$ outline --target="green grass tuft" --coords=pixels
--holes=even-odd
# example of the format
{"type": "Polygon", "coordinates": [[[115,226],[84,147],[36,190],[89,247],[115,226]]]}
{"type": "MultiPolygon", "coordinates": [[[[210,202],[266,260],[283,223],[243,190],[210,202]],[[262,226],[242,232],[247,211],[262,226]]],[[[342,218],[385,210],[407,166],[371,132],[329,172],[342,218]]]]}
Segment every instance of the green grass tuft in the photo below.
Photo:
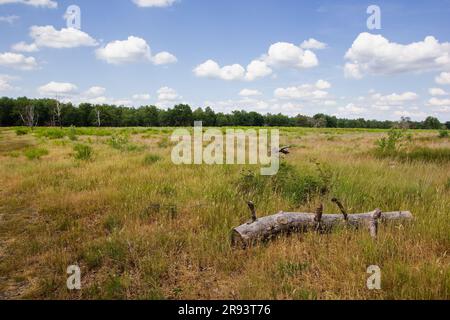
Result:
{"type": "Polygon", "coordinates": [[[41,148],[34,148],[25,151],[24,154],[29,160],[37,160],[42,159],[40,158],[49,154],[49,152],[47,149],[41,148]]]}
{"type": "Polygon", "coordinates": [[[158,155],[154,154],[148,154],[150,155],[146,155],[144,159],[144,164],[147,165],[151,165],[155,163],[160,161],[161,159],[162,158],[158,155]]]}
{"type": "Polygon", "coordinates": [[[15,132],[17,136],[21,136],[26,135],[30,133],[30,129],[28,128],[18,128],[14,130],[16,131],[15,132]]]}
{"type": "Polygon", "coordinates": [[[79,160],[83,160],[85,161],[90,160],[92,159],[93,151],[92,147],[82,144],[78,144],[74,146],[74,150],[75,154],[74,155],[75,159],[79,160]]]}

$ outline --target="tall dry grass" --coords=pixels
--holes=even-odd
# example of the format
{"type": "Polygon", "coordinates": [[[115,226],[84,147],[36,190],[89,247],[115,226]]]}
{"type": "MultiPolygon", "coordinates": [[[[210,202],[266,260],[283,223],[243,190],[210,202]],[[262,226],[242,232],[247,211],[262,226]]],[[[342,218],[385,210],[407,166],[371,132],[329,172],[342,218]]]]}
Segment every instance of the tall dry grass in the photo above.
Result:
{"type": "MultiPolygon", "coordinates": [[[[292,197],[293,190],[271,181],[252,181],[242,189],[243,170],[257,170],[250,166],[174,166],[170,159],[169,129],[76,129],[76,138],[40,127],[32,134],[17,135],[13,129],[2,129],[0,143],[0,298],[119,299],[450,299],[450,164],[446,162],[376,157],[372,152],[376,140],[385,135],[381,130],[282,129],[282,143],[294,145],[293,153],[284,160],[293,170],[285,179],[320,182],[316,164],[324,165],[332,175],[326,195],[313,188],[305,188],[307,197],[292,197]],[[250,196],[256,204],[260,216],[284,210],[312,211],[322,201],[327,213],[337,211],[330,199],[334,196],[340,198],[350,212],[367,212],[379,207],[384,210],[411,210],[416,218],[412,226],[382,228],[377,242],[373,242],[367,232],[340,230],[328,235],[309,234],[286,237],[245,250],[235,250],[230,245],[230,229],[250,219],[246,203],[250,196]],[[82,291],[71,292],[66,289],[66,267],[77,263],[82,269],[82,291]],[[379,265],[382,271],[382,291],[370,291],[366,287],[368,265],[379,265]],[[89,161],[77,160],[73,147],[80,144],[93,148],[89,161]],[[46,149],[48,154],[30,161],[25,155],[30,148],[46,149]],[[120,139],[120,148],[116,148],[110,137],[123,134],[127,139],[120,139]]],[[[419,146],[449,149],[449,139],[439,139],[436,132],[414,132],[414,142],[419,146]]]]}

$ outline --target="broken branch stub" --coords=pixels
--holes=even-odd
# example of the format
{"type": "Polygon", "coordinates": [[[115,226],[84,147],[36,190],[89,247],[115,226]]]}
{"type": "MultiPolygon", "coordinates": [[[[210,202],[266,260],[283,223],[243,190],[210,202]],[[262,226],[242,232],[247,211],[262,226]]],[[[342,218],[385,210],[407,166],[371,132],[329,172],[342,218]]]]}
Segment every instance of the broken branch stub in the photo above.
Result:
{"type": "Polygon", "coordinates": [[[369,224],[369,228],[372,238],[376,239],[378,235],[378,227],[379,219],[380,219],[382,215],[382,211],[380,209],[376,209],[372,214],[369,224]]]}
{"type": "Polygon", "coordinates": [[[257,219],[256,208],[253,202],[251,201],[250,201],[247,203],[249,208],[251,212],[252,219],[252,223],[254,223],[257,219]]]}
{"type": "Polygon", "coordinates": [[[344,216],[345,221],[348,221],[348,214],[343,205],[340,201],[339,199],[335,198],[333,198],[332,201],[333,202],[338,206],[341,212],[344,216]]]}
{"type": "MultiPolygon", "coordinates": [[[[300,233],[317,230],[318,222],[318,214],[308,213],[293,213],[281,212],[277,214],[260,218],[250,223],[244,224],[233,229],[232,234],[232,244],[238,246],[247,246],[256,242],[269,240],[280,234],[293,232],[300,233]]],[[[325,214],[320,216],[320,230],[323,232],[329,232],[333,229],[341,225],[352,227],[356,229],[363,227],[368,228],[373,236],[377,234],[379,223],[393,223],[400,224],[414,219],[410,211],[400,211],[383,213],[378,208],[376,211],[367,213],[347,215],[347,222],[342,214],[325,214]]]]}

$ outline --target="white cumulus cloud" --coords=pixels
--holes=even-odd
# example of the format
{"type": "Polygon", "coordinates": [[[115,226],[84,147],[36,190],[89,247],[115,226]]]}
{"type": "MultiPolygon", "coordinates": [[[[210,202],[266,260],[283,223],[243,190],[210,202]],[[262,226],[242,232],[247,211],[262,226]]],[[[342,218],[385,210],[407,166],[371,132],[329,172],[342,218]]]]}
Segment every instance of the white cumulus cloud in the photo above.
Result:
{"type": "Polygon", "coordinates": [[[8,52],[4,52],[6,53],[0,53],[0,66],[3,66],[21,70],[31,70],[35,69],[39,66],[38,65],[35,58],[33,57],[27,57],[21,54],[14,53],[8,52]]]}
{"type": "Polygon", "coordinates": [[[110,42],[105,46],[96,50],[96,54],[97,58],[106,61],[107,63],[116,65],[128,63],[141,62],[152,62],[158,65],[172,63],[176,62],[177,60],[175,56],[167,52],[161,52],[152,57],[151,49],[145,40],[141,38],[133,36],[129,36],[127,40],[118,40],[110,42]]]}
{"type": "Polygon", "coordinates": [[[341,116],[348,117],[359,116],[365,113],[367,110],[366,108],[358,106],[352,103],[350,103],[343,107],[338,108],[340,117],[341,116]]]}
{"type": "Polygon", "coordinates": [[[195,75],[199,77],[216,78],[230,81],[231,80],[240,80],[244,79],[245,75],[245,69],[241,65],[237,64],[221,67],[218,63],[213,60],[207,60],[207,61],[197,66],[194,70],[195,75]]]}
{"type": "Polygon", "coordinates": [[[392,42],[380,35],[376,35],[364,32],[357,37],[348,51],[345,56],[348,61],[345,66],[345,76],[353,78],[361,78],[366,75],[386,75],[410,72],[420,72],[443,69],[450,67],[450,42],[441,43],[432,36],[428,36],[422,41],[405,45],[392,42]]]}
{"type": "Polygon", "coordinates": [[[165,52],[161,52],[155,55],[152,59],[155,65],[162,65],[175,63],[178,61],[176,57],[172,54],[164,51],[165,52]]]}
{"type": "Polygon", "coordinates": [[[245,80],[252,81],[256,79],[265,77],[269,75],[273,72],[271,68],[269,67],[265,61],[259,60],[253,60],[247,67],[247,71],[245,76],[245,80]]]}
{"type": "MultiPolygon", "coordinates": [[[[291,43],[283,42],[278,42],[270,46],[267,53],[258,58],[251,61],[246,68],[239,64],[221,66],[215,61],[210,59],[199,65],[193,70],[194,74],[199,77],[213,78],[231,81],[232,80],[242,80],[253,81],[259,78],[263,78],[272,74],[275,67],[281,67],[303,69],[312,68],[318,66],[319,62],[316,55],[312,51],[303,49],[291,43]]],[[[307,43],[312,46],[311,38],[307,43]]]]}
{"type": "Polygon", "coordinates": [[[7,75],[0,74],[0,91],[10,91],[15,89],[11,83],[10,83],[11,81],[16,79],[17,78],[7,75]]]}
{"type": "Polygon", "coordinates": [[[57,82],[52,81],[47,84],[40,87],[38,89],[39,94],[40,94],[44,96],[65,95],[69,95],[74,94],[78,90],[77,86],[71,83],[57,82]]]}
{"type": "Polygon", "coordinates": [[[441,99],[434,97],[429,100],[429,105],[434,106],[443,106],[450,107],[450,99],[441,99]]]}
{"type": "Polygon", "coordinates": [[[301,45],[300,47],[303,49],[317,50],[321,50],[326,48],[327,46],[328,45],[324,43],[317,40],[313,38],[308,39],[310,40],[305,40],[301,45]]]}
{"type": "Polygon", "coordinates": [[[437,83],[441,85],[446,85],[450,84],[450,72],[443,72],[438,76],[437,76],[435,80],[436,82],[437,83]]]}
{"type": "Polygon", "coordinates": [[[321,79],[316,82],[316,87],[319,89],[327,89],[331,88],[331,84],[327,81],[321,79]]]}
{"type": "Polygon", "coordinates": [[[21,42],[17,43],[12,46],[12,50],[19,52],[27,52],[27,53],[39,51],[39,49],[35,43],[28,44],[24,42],[21,42]]]}
{"type": "Polygon", "coordinates": [[[244,89],[240,91],[239,95],[245,97],[254,96],[258,96],[263,94],[259,91],[254,89],[244,89]]]}
{"type": "Polygon", "coordinates": [[[51,25],[46,26],[32,26],[30,29],[30,37],[34,39],[34,44],[38,47],[45,47],[61,49],[62,48],[72,48],[84,46],[96,46],[98,42],[86,33],[80,30],[73,28],[62,28],[61,30],[57,30],[51,25]]]}
{"type": "Polygon", "coordinates": [[[56,1],[48,0],[0,0],[0,5],[7,4],[15,4],[13,3],[22,4],[38,7],[55,8],[59,7],[56,1]]]}
{"type": "Polygon", "coordinates": [[[372,96],[377,100],[377,104],[398,105],[402,105],[406,102],[416,101],[419,97],[416,93],[412,92],[407,92],[400,94],[395,93],[388,95],[383,96],[376,94],[372,96]]]}
{"type": "Polygon", "coordinates": [[[175,2],[175,0],[133,0],[133,1],[137,6],[142,7],[168,7],[174,4],[175,2]]]}
{"type": "Polygon", "coordinates": [[[93,86],[84,92],[84,94],[85,96],[93,98],[94,97],[98,97],[104,95],[104,94],[106,91],[107,90],[103,87],[99,86],[93,86]]]}
{"type": "Polygon", "coordinates": [[[432,96],[443,96],[449,94],[446,91],[440,88],[430,88],[429,90],[429,94],[432,96]]]}
{"type": "Polygon", "coordinates": [[[313,52],[309,50],[305,50],[291,43],[283,42],[279,42],[270,46],[266,59],[267,63],[270,65],[277,66],[292,67],[301,69],[312,68],[318,66],[319,62],[316,56],[313,52]]]}
{"type": "Polygon", "coordinates": [[[157,92],[159,101],[174,101],[182,98],[183,97],[179,96],[177,92],[173,89],[169,87],[161,87],[157,92]]]}
{"type": "Polygon", "coordinates": [[[323,89],[329,89],[332,85],[328,82],[323,80],[319,80],[316,84],[312,85],[313,84],[304,84],[299,86],[283,88],[277,88],[274,92],[275,98],[286,99],[314,100],[321,100],[329,98],[329,93],[323,89]]]}

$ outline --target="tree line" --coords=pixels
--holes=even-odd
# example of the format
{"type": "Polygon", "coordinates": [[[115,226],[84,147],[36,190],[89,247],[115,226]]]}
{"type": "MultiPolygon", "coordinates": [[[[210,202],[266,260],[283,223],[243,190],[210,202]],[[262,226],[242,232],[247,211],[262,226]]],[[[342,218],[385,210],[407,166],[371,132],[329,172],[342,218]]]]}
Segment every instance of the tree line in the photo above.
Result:
{"type": "Polygon", "coordinates": [[[313,116],[298,115],[292,117],[281,114],[267,114],[263,115],[257,112],[237,111],[230,113],[217,113],[209,107],[192,110],[191,106],[184,104],[180,104],[166,110],[153,106],[143,106],[136,108],[104,104],[96,105],[85,103],[76,106],[71,103],[61,103],[54,99],[29,99],[25,97],[15,98],[2,97],[0,101],[0,126],[8,127],[13,126],[56,126],[65,127],[69,126],[86,127],[96,126],[101,127],[167,127],[192,126],[195,121],[202,121],[204,126],[216,127],[231,126],[259,126],[292,127],[343,128],[370,128],[389,129],[395,127],[418,129],[437,129],[450,128],[450,122],[442,123],[435,117],[429,117],[421,122],[412,121],[408,118],[403,118],[399,121],[386,121],[359,119],[345,119],[323,114],[317,114],[313,116]]]}

